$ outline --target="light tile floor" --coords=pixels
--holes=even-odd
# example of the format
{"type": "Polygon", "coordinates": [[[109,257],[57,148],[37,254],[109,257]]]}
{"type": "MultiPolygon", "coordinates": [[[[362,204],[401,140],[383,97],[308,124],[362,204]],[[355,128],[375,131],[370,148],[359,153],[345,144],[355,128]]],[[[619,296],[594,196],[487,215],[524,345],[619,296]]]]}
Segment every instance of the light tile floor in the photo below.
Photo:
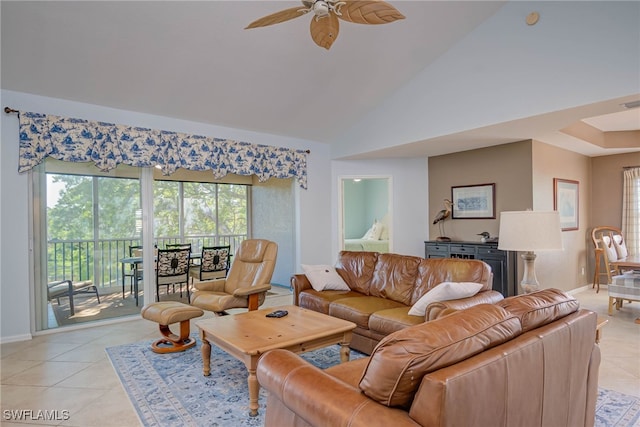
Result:
{"type": "MultiPolygon", "coordinates": [[[[122,427],[139,425],[138,418],[107,357],[104,349],[110,346],[158,338],[157,324],[141,319],[126,322],[37,336],[30,341],[4,344],[0,346],[0,377],[1,381],[0,398],[2,414],[0,425],[8,427],[29,424],[91,427],[96,426],[115,426],[122,427]],[[58,411],[58,421],[29,420],[23,421],[10,420],[11,410],[33,410],[34,419],[38,410],[58,411]]],[[[640,324],[633,323],[640,315],[640,303],[636,302],[626,305],[612,316],[607,315],[608,298],[605,288],[597,294],[591,289],[585,289],[575,294],[584,308],[592,309],[610,321],[603,329],[601,339],[602,361],[600,369],[600,386],[625,393],[640,396],[640,324]]],[[[273,306],[291,304],[291,295],[269,296],[264,306],[273,306]]]]}

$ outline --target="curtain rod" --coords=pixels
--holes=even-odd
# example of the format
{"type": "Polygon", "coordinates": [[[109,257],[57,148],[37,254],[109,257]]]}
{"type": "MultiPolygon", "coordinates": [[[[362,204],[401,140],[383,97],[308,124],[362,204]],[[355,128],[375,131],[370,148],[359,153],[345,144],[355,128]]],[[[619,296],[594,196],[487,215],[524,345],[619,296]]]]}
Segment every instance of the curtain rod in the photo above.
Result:
{"type": "Polygon", "coordinates": [[[635,165],[637,166],[625,166],[622,168],[626,170],[627,169],[629,169],[640,168],[640,165],[635,165]]]}
{"type": "MultiPolygon", "coordinates": [[[[5,107],[4,110],[4,112],[8,114],[15,113],[19,113],[19,110],[13,109],[9,107],[5,107]]],[[[311,151],[308,148],[307,150],[303,150],[305,153],[310,154],[311,151]]]]}

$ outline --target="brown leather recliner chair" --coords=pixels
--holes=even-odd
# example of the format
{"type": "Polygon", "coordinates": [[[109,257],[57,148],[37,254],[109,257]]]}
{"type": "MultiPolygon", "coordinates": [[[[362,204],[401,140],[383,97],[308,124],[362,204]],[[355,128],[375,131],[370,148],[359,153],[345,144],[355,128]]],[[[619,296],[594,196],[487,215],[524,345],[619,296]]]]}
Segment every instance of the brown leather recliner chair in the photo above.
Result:
{"type": "Polygon", "coordinates": [[[242,242],[236,252],[233,263],[226,278],[196,283],[193,285],[196,289],[193,293],[190,300],[191,305],[223,315],[227,309],[236,308],[247,308],[254,311],[264,302],[267,291],[271,289],[270,282],[274,271],[277,255],[277,243],[262,239],[250,239],[242,242]]]}

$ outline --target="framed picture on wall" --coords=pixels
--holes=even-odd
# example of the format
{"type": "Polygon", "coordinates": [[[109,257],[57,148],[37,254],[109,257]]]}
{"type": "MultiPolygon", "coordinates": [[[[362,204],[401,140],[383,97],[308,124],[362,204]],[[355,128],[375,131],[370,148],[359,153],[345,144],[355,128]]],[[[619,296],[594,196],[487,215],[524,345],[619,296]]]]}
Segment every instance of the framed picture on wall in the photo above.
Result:
{"type": "Polygon", "coordinates": [[[452,219],[495,219],[495,182],[488,184],[484,184],[464,186],[455,186],[451,188],[452,196],[452,219]]]}
{"type": "Polygon", "coordinates": [[[578,181],[554,178],[554,210],[558,211],[560,215],[561,231],[579,230],[579,183],[578,181]]]}

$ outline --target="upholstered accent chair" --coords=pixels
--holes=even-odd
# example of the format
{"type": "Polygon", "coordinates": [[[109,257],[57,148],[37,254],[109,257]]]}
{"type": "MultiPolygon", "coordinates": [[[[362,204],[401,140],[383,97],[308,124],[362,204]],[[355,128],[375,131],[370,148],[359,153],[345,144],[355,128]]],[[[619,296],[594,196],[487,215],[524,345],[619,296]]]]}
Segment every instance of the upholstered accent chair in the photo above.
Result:
{"type": "Polygon", "coordinates": [[[192,282],[195,279],[202,281],[226,277],[230,268],[231,260],[231,248],[229,244],[225,246],[219,246],[203,247],[202,251],[200,264],[192,266],[189,272],[192,282]]]}
{"type": "Polygon", "coordinates": [[[226,314],[225,310],[233,308],[247,308],[251,311],[256,309],[264,302],[267,291],[272,288],[270,283],[275,266],[277,255],[277,243],[262,239],[248,239],[241,243],[234,256],[234,260],[226,278],[194,283],[195,289],[190,300],[191,304],[204,310],[211,311],[219,315],[226,314]]]}
{"type": "Polygon", "coordinates": [[[182,297],[182,283],[186,284],[187,296],[189,300],[189,288],[188,283],[190,263],[190,249],[186,247],[181,248],[169,249],[159,249],[157,253],[156,270],[156,301],[159,301],[159,294],[160,286],[172,286],[179,285],[180,291],[180,297],[182,297]]]}

